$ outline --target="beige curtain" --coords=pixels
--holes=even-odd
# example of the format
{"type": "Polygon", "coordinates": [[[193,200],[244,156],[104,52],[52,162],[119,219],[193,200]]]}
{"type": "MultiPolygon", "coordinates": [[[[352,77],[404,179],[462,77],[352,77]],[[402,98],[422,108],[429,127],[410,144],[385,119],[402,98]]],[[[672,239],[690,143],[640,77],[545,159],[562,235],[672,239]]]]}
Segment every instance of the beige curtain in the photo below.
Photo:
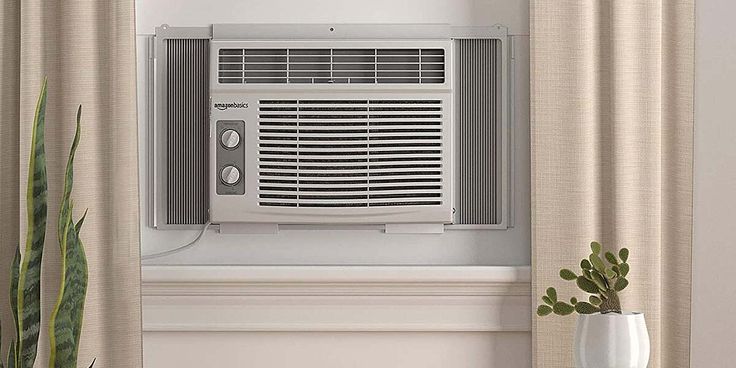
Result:
{"type": "MultiPolygon", "coordinates": [[[[650,368],[689,367],[692,199],[694,0],[531,0],[531,53],[533,257],[535,304],[548,285],[565,285],[560,292],[568,297],[576,294],[575,287],[557,277],[560,266],[574,267],[590,252],[586,245],[592,240],[600,240],[608,249],[631,248],[631,286],[621,294],[624,309],[645,312],[652,345],[650,368]]],[[[541,318],[534,316],[534,356],[537,367],[572,367],[572,340],[576,318],[553,316],[541,318]]]]}
{"type": "Polygon", "coordinates": [[[81,234],[89,263],[89,283],[79,357],[79,367],[86,367],[97,357],[96,367],[141,367],[138,189],[137,162],[134,14],[134,1],[104,0],[51,1],[35,0],[4,0],[0,8],[0,73],[2,80],[0,84],[0,189],[0,227],[0,308],[2,312],[3,357],[13,333],[8,300],[9,268],[15,246],[25,238],[25,190],[33,115],[43,76],[48,76],[48,105],[46,117],[46,151],[49,189],[48,198],[48,226],[43,263],[42,323],[37,367],[48,366],[48,318],[56,298],[60,263],[56,229],[63,170],[74,133],[75,113],[78,103],[83,105],[81,141],[75,165],[75,218],[79,218],[86,207],[90,210],[81,234]]]}

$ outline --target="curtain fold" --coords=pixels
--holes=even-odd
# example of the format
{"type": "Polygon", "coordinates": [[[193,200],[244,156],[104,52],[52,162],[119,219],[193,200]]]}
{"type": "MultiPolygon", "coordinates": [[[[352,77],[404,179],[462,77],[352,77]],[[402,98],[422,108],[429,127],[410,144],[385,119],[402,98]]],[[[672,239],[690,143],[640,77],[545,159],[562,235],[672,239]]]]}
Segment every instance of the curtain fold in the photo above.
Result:
{"type": "MultiPolygon", "coordinates": [[[[631,251],[630,286],[621,295],[624,309],[645,312],[652,345],[650,367],[689,367],[691,265],[694,15],[694,0],[601,1],[531,0],[531,45],[532,255],[535,302],[548,286],[564,286],[558,290],[564,296],[582,296],[574,285],[561,280],[558,275],[560,267],[573,268],[589,253],[588,242],[598,239],[609,251],[628,246],[631,251]]],[[[533,342],[536,367],[572,367],[572,343],[575,317],[534,317],[533,342]]]]}
{"type": "Polygon", "coordinates": [[[48,321],[59,290],[60,257],[56,231],[64,169],[74,133],[77,105],[82,105],[82,133],[74,168],[74,218],[79,218],[85,209],[89,210],[81,235],[89,264],[89,279],[78,365],[86,367],[96,358],[95,367],[141,367],[140,277],[135,52],[134,1],[88,0],[59,2],[38,0],[5,0],[0,9],[0,45],[0,74],[3,82],[0,87],[0,142],[1,227],[0,306],[2,313],[2,357],[14,335],[8,295],[10,260],[17,244],[24,242],[26,221],[25,192],[33,115],[43,78],[48,76],[48,103],[46,113],[46,158],[48,174],[48,225],[43,259],[41,336],[36,366],[48,366],[48,321]]]}

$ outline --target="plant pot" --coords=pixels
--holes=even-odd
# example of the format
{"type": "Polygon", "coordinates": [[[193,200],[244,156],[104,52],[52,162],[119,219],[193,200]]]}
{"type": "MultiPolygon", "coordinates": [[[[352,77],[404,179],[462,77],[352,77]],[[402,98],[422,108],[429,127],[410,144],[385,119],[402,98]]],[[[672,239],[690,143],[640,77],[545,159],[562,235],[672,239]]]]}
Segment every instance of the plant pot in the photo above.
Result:
{"type": "Polygon", "coordinates": [[[577,368],[646,368],[648,364],[650,351],[650,342],[643,313],[625,312],[621,314],[613,313],[601,314],[579,315],[575,334],[574,353],[577,368]]]}

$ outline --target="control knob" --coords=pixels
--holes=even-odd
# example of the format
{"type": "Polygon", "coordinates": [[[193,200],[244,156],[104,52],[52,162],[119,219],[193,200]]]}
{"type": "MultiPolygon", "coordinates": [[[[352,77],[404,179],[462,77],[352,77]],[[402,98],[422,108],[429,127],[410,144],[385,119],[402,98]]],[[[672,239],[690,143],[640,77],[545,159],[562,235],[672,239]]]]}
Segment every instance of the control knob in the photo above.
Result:
{"type": "Polygon", "coordinates": [[[221,172],[221,179],[225,184],[230,185],[234,185],[238,183],[240,179],[240,170],[236,167],[232,165],[228,165],[223,168],[221,172]]]}
{"type": "Polygon", "coordinates": [[[230,129],[226,129],[222,134],[220,138],[221,144],[225,147],[230,149],[234,148],[238,146],[240,142],[240,136],[236,130],[230,129]]]}

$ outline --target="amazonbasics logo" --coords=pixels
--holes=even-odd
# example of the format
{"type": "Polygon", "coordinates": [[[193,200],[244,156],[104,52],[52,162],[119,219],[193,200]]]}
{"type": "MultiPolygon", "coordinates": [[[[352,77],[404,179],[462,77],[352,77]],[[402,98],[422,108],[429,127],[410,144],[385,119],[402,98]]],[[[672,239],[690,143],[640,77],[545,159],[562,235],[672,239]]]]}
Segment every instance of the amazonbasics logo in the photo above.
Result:
{"type": "Polygon", "coordinates": [[[248,103],[246,102],[232,102],[226,103],[220,102],[216,102],[214,105],[215,108],[222,111],[229,109],[245,109],[249,107],[248,103]]]}

